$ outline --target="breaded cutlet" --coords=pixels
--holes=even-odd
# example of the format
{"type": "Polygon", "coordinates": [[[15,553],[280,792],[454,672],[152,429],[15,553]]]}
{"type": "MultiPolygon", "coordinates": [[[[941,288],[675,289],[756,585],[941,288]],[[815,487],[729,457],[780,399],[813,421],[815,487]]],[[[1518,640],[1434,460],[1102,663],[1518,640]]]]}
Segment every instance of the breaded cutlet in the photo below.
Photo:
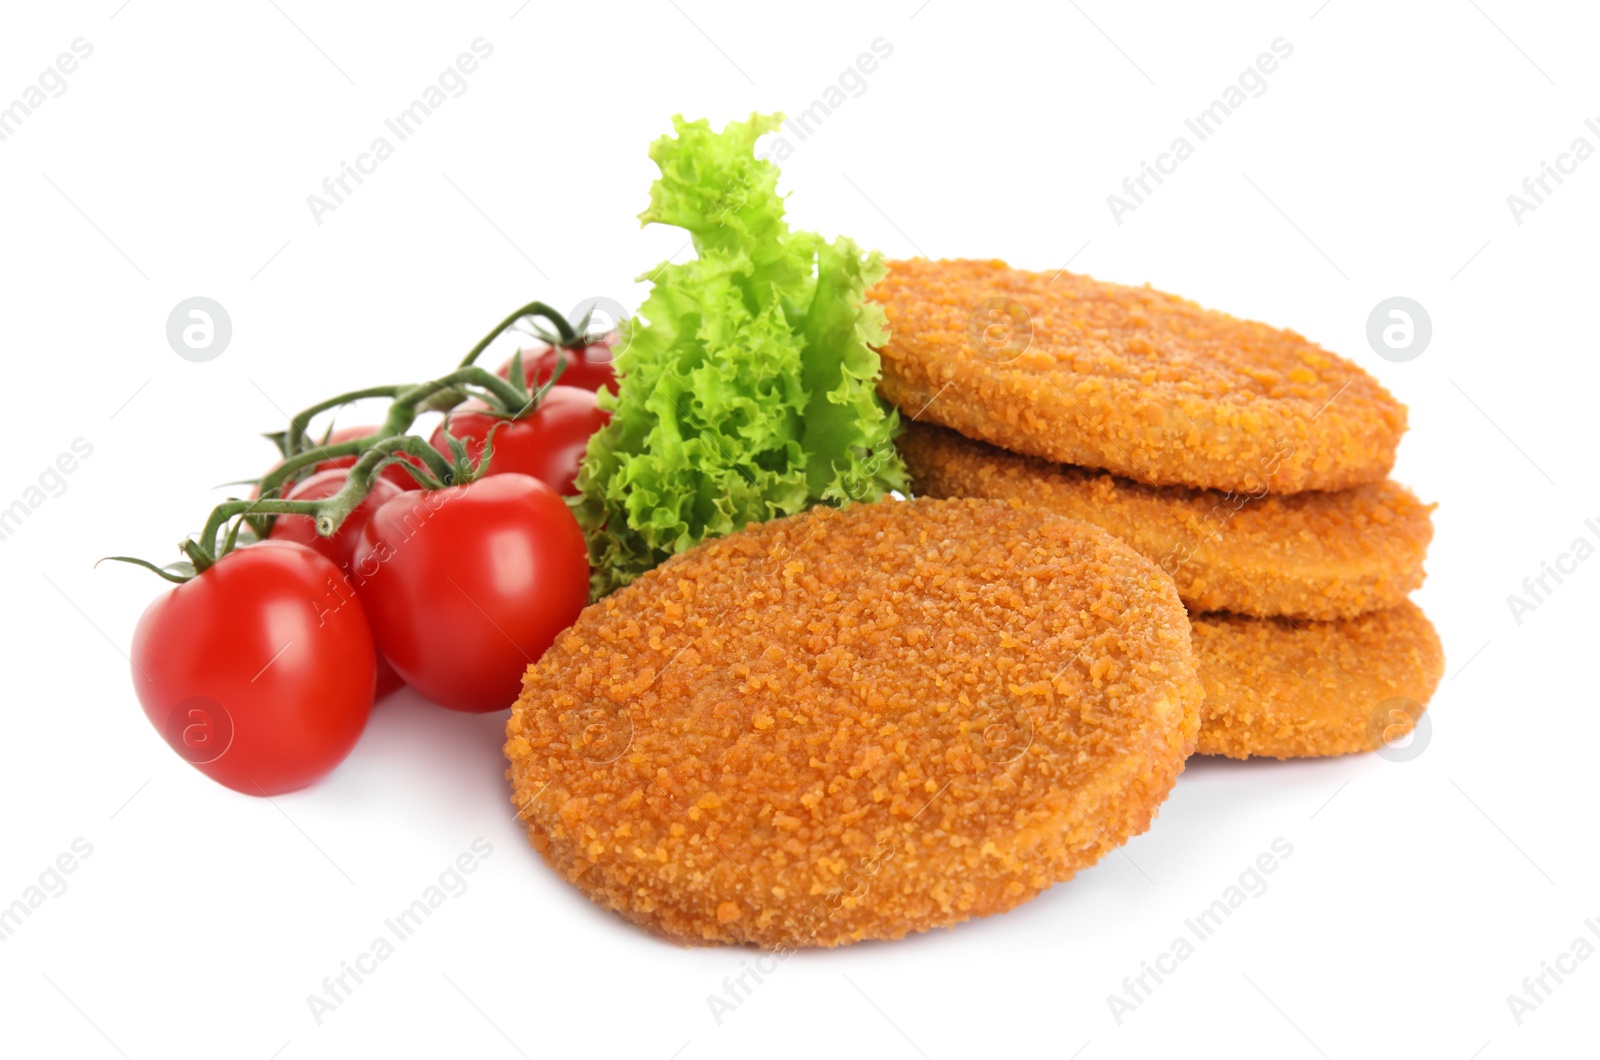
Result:
{"type": "Polygon", "coordinates": [[[1247,491],[1269,474],[1278,492],[1341,489],[1385,479],[1406,424],[1406,409],[1361,368],[1288,330],[1236,318],[1154,289],[1101,282],[1080,274],[1025,272],[996,261],[916,259],[891,263],[888,276],[868,294],[885,309],[892,335],[882,350],[880,394],[919,421],[938,423],[1002,448],[1063,463],[1103,469],[1146,484],[1247,491]]]}
{"type": "Polygon", "coordinates": [[[1345,618],[1400,604],[1424,579],[1423,560],[1432,537],[1431,506],[1422,503],[1407,489],[1389,480],[1333,492],[1311,491],[1282,495],[1272,492],[1273,481],[1265,477],[1250,491],[1198,490],[1186,487],[1150,487],[1105,473],[1018,455],[965,437],[944,427],[912,423],[898,441],[918,496],[1016,499],[1098,525],[1133,546],[1174,578],[1181,598],[1192,611],[1229,611],[1263,617],[1282,616],[1322,620],[1345,618]]]}
{"type": "Polygon", "coordinates": [[[1442,676],[1445,658],[1436,630],[1417,605],[1409,603],[1336,622],[1295,622],[1220,614],[1194,615],[1192,620],[1195,655],[1205,692],[1198,753],[1231,757],[1319,757],[1371,751],[1400,739],[1417,724],[1442,676]]]}
{"type": "Polygon", "coordinates": [[[594,604],[529,671],[507,727],[508,776],[531,841],[549,865],[602,906],[682,944],[743,943],[781,949],[893,938],[1008,910],[1085,867],[1148,826],[1194,745],[1200,699],[1187,618],[1169,577],[1103,530],[1038,509],[999,501],[890,500],[838,510],[821,508],[702,543],[594,604]]]}

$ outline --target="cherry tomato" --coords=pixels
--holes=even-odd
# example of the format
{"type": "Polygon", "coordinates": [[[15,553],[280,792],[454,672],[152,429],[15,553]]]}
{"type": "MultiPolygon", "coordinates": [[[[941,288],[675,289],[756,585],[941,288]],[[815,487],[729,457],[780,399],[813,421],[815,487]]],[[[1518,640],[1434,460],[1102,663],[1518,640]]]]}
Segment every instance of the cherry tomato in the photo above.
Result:
{"type": "MultiPolygon", "coordinates": [[[[334,429],[324,444],[331,445],[366,437],[380,429],[374,425],[362,425],[334,429]]],[[[391,465],[379,474],[380,478],[393,484],[402,490],[414,490],[421,487],[413,476],[398,465],[391,465]]],[[[347,469],[357,462],[357,456],[339,456],[318,462],[306,473],[306,477],[329,470],[347,469]]],[[[279,459],[264,474],[269,474],[282,465],[283,461],[279,459]]],[[[420,467],[423,462],[408,455],[404,459],[420,467]]],[[[259,496],[259,484],[251,490],[251,499],[259,496]]]]}
{"type": "MultiPolygon", "coordinates": [[[[323,537],[316,532],[314,520],[308,515],[278,515],[268,536],[269,540],[286,540],[301,543],[320,553],[341,569],[347,584],[353,586],[354,580],[349,574],[361,531],[378,507],[388,500],[405,492],[393,483],[380,476],[373,484],[368,496],[347,517],[333,537],[323,537]]],[[[324,499],[337,493],[347,483],[348,471],[342,468],[320,471],[294,485],[285,499],[303,501],[324,499]]],[[[375,698],[380,699],[404,686],[403,681],[380,654],[377,663],[375,698]]]]}
{"type": "Polygon", "coordinates": [[[440,490],[409,493],[383,503],[363,530],[355,565],[359,588],[379,648],[406,682],[430,699],[456,711],[487,712],[509,707],[518,695],[523,672],[579,614],[588,599],[589,567],[584,537],[566,503],[550,487],[526,475],[503,474],[440,490]]]}
{"type": "Polygon", "coordinates": [[[214,781],[250,795],[275,795],[312,784],[343,760],[358,740],[373,704],[376,654],[361,600],[341,586],[341,574],[331,561],[303,545],[286,541],[268,541],[234,550],[198,576],[160,596],[147,608],[136,627],[130,656],[136,692],[147,717],[177,753],[214,781]]]}
{"type": "MultiPolygon", "coordinates": [[[[557,361],[564,358],[567,364],[557,384],[593,391],[605,389],[616,395],[618,386],[613,360],[613,335],[576,349],[548,345],[522,350],[525,383],[531,389],[547,384],[552,377],[557,361]]],[[[496,371],[503,378],[510,379],[511,362],[509,360],[496,371]]]]}
{"type": "MultiPolygon", "coordinates": [[[[489,414],[482,401],[469,401],[450,415],[448,430],[466,445],[469,456],[475,461],[481,458],[484,440],[497,423],[504,425],[494,432],[493,454],[486,474],[493,475],[512,473],[533,476],[563,495],[576,495],[575,480],[590,436],[609,421],[611,413],[598,409],[594,392],[557,384],[547,391],[537,408],[522,419],[506,421],[489,414]]],[[[442,423],[429,442],[448,458],[450,452],[442,423]]]]}

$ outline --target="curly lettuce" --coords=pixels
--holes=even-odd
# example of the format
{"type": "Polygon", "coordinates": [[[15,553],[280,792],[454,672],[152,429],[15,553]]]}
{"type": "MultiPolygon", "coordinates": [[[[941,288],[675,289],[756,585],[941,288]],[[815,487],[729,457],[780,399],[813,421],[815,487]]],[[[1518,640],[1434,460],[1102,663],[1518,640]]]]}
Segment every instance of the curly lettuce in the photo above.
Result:
{"type": "Polygon", "coordinates": [[[833,505],[875,500],[907,483],[906,470],[893,445],[899,416],[874,393],[881,366],[875,348],[888,338],[884,313],[864,295],[886,273],[882,258],[841,237],[829,243],[816,233],[790,231],[777,187],[778,167],[753,155],[757,137],[778,127],[782,115],[754,115],[714,133],[708,122],[674,119],[675,134],[654,142],[649,154],[661,171],[640,222],[675,225],[690,232],[697,258],[681,264],[664,263],[648,275],[653,290],[618,342],[619,394],[600,396],[613,418],[588,444],[572,505],[589,543],[594,597],[601,597],[700,541],[823,503],[833,505]]]}

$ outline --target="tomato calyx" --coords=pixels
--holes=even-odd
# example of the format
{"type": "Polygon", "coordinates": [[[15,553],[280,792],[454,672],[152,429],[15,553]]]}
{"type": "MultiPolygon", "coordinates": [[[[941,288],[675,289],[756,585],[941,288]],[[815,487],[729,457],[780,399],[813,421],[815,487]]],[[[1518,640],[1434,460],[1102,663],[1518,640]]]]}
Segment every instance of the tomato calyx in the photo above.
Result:
{"type": "MultiPolygon", "coordinates": [[[[495,434],[511,420],[507,419],[497,423],[488,431],[478,460],[474,462],[465,443],[449,432],[448,421],[441,428],[442,435],[448,446],[451,456],[449,464],[451,472],[445,484],[453,486],[466,485],[483,478],[487,473],[493,453],[495,434]]],[[[435,456],[443,459],[435,449],[435,456]]]]}
{"type": "MultiPolygon", "coordinates": [[[[517,395],[515,399],[508,401],[505,394],[499,391],[480,397],[476,406],[471,408],[472,414],[497,421],[486,434],[481,451],[475,464],[466,445],[450,431],[452,410],[446,413],[440,432],[450,451],[453,474],[452,484],[465,484],[486,475],[493,452],[495,433],[511,422],[530,418],[538,412],[546,397],[557,384],[566,367],[565,359],[557,363],[550,378],[541,385],[530,387],[523,369],[522,351],[518,349],[509,362],[510,369],[504,380],[517,395]]],[[[563,328],[567,323],[557,315],[563,328]]]]}
{"type": "Polygon", "coordinates": [[[138,557],[120,556],[107,556],[96,562],[95,567],[104,562],[117,562],[129,564],[145,569],[174,584],[182,584],[193,579],[196,574],[192,563],[184,560],[161,566],[138,557]]]}
{"type": "MultiPolygon", "coordinates": [[[[519,348],[514,356],[497,370],[497,374],[508,379],[520,379],[532,386],[535,376],[542,385],[555,382],[555,375],[593,361],[595,350],[611,351],[624,326],[619,322],[604,329],[595,329],[591,326],[598,305],[591,305],[575,325],[544,303],[534,302],[524,306],[504,320],[469,352],[462,365],[473,363],[488,345],[507,331],[519,330],[542,343],[542,347],[519,348]],[[542,319],[554,325],[554,333],[537,322],[542,319]],[[527,328],[517,329],[516,325],[526,320],[530,323],[527,328]],[[553,362],[545,360],[550,354],[554,354],[553,362]]],[[[601,385],[583,378],[593,373],[592,367],[589,372],[573,371],[571,378],[581,388],[595,390],[601,385]]],[[[600,361],[606,372],[605,387],[614,393],[616,386],[609,356],[600,361]]]]}

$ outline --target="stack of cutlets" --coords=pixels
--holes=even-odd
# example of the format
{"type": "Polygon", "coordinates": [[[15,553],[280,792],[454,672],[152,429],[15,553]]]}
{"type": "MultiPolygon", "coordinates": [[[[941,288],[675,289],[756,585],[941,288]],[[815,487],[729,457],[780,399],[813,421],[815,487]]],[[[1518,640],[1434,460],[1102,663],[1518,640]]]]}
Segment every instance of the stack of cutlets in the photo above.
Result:
{"type": "Polygon", "coordinates": [[[1435,630],[1407,595],[1421,584],[1433,508],[1387,478],[1405,422],[1405,408],[1360,368],[1289,331],[1237,319],[1156,290],[1105,283],[1071,273],[1028,273],[995,261],[918,261],[896,262],[871,295],[886,311],[892,335],[883,351],[881,393],[911,421],[899,443],[920,496],[1002,498],[1051,510],[1107,529],[1172,575],[1189,614],[1204,693],[1199,752],[1240,758],[1325,756],[1377,749],[1413,729],[1440,679],[1444,656],[1435,630]]]}

